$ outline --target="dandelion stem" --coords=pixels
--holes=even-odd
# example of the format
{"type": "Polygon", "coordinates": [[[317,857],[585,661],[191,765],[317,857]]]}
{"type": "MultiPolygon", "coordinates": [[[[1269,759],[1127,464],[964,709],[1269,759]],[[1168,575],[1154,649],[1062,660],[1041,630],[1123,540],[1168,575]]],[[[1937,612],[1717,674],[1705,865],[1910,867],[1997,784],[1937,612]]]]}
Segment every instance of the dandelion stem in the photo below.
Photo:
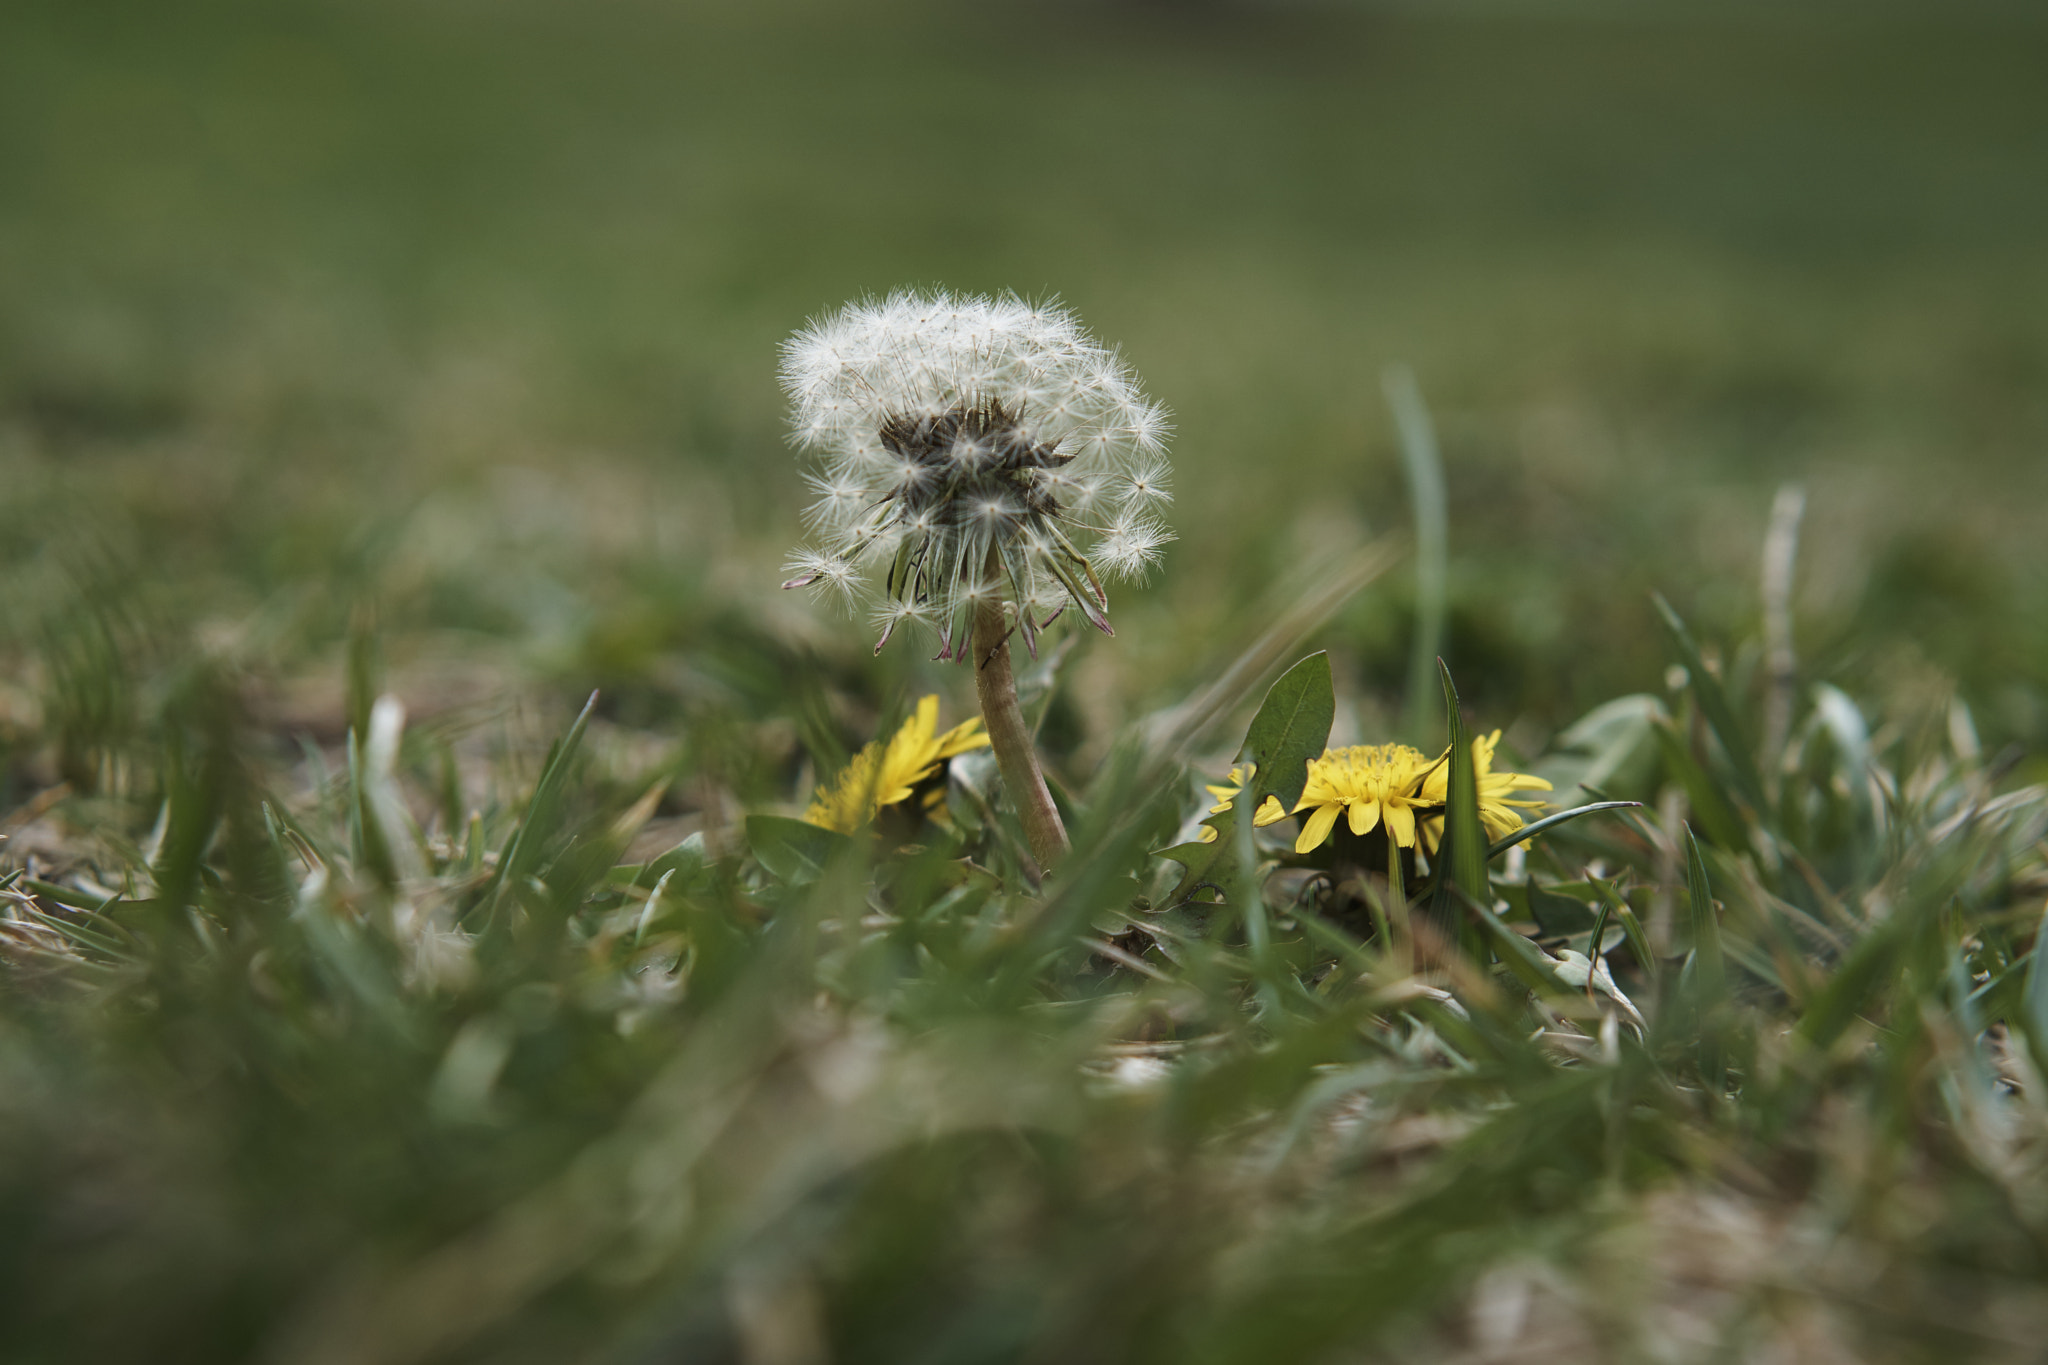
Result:
{"type": "MultiPolygon", "coordinates": [[[[1004,781],[1035,857],[1049,872],[1070,849],[1069,839],[1040,768],[1031,731],[1024,718],[1016,690],[1008,642],[1009,632],[1000,595],[991,591],[976,600],[972,641],[977,689],[984,721],[1004,781]]],[[[989,574],[992,579],[998,570],[992,553],[989,574]]]]}

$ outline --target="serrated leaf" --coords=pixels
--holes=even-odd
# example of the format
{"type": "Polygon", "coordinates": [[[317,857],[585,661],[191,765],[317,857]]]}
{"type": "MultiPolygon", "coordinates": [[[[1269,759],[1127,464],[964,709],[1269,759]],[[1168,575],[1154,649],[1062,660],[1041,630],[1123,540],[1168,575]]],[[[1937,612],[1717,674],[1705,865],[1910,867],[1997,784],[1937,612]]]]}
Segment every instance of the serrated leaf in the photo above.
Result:
{"type": "Polygon", "coordinates": [[[1172,904],[1182,903],[1201,890],[1212,889],[1220,901],[1228,901],[1236,886],[1238,862],[1234,852],[1235,812],[1226,812],[1204,822],[1212,828],[1220,827],[1218,840],[1209,843],[1188,842],[1159,851],[1157,855],[1180,863],[1186,871],[1172,894],[1172,904]]]}

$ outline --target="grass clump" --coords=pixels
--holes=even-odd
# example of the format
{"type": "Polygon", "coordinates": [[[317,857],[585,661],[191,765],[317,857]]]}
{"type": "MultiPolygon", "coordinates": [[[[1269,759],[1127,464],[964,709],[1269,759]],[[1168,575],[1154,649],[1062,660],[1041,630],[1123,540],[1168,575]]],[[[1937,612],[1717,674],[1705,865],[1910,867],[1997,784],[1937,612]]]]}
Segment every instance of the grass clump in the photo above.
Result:
{"type": "MultiPolygon", "coordinates": [[[[1228,1362],[1428,1351],[1699,1359],[1707,1346],[2023,1356],[2039,1321],[2048,990],[2038,957],[2048,799],[1979,747],[1960,706],[1867,708],[1832,686],[1741,685],[1666,607],[1681,690],[1609,705],[1528,761],[1583,818],[1514,825],[1444,673],[1449,747],[1420,755],[1400,827],[1325,820],[1320,842],[1280,827],[1314,782],[1341,698],[1322,654],[1285,672],[1252,721],[1221,806],[1196,798],[1171,737],[1207,733],[1185,706],[1114,736],[1091,777],[1067,746],[1048,752],[1074,848],[1043,881],[984,751],[954,744],[852,831],[788,818],[809,787],[783,778],[778,801],[735,803],[731,773],[788,770],[777,725],[732,708],[695,743],[654,745],[586,705],[545,749],[407,716],[361,653],[359,727],[289,748],[221,657],[152,677],[153,702],[96,737],[100,759],[7,817],[0,1123],[12,1358],[340,1360],[1082,1358],[1228,1362]],[[1789,716],[1772,748],[1751,739],[1763,707],[1789,716]]],[[[68,710],[15,743],[60,754],[68,710]]],[[[82,604],[70,628],[106,634],[82,604]]]]}

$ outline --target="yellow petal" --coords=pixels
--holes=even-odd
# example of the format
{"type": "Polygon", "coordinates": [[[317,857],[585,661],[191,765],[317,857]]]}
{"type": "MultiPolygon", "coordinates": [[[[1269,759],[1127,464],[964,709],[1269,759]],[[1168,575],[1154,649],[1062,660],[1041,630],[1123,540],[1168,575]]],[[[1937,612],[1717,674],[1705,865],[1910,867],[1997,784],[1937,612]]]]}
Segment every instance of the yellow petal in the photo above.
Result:
{"type": "Polygon", "coordinates": [[[1351,832],[1355,835],[1362,835],[1371,831],[1379,822],[1381,811],[1380,802],[1355,799],[1348,805],[1348,822],[1351,832]]]}
{"type": "Polygon", "coordinates": [[[981,718],[977,717],[964,722],[948,731],[937,739],[935,758],[942,759],[990,745],[989,737],[980,731],[981,718]]]}
{"type": "Polygon", "coordinates": [[[1409,807],[1399,804],[1389,804],[1384,814],[1389,835],[1402,847],[1413,847],[1415,842],[1415,816],[1409,807]]]}
{"type": "Polygon", "coordinates": [[[1327,839],[1336,820],[1340,807],[1334,804],[1318,807],[1305,823],[1295,846],[1296,854],[1305,854],[1312,851],[1327,839]]]}
{"type": "Polygon", "coordinates": [[[1255,827],[1266,827],[1287,818],[1287,812],[1275,796],[1269,794],[1255,813],[1254,820],[1255,827]]]}

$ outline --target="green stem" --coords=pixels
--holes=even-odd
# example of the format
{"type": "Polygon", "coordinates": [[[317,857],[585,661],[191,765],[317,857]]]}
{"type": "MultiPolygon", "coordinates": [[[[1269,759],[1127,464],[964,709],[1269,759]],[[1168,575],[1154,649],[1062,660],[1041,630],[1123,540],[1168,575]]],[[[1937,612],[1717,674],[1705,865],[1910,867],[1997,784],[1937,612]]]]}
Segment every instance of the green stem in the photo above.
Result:
{"type": "Polygon", "coordinates": [[[1009,631],[999,596],[990,592],[976,604],[972,641],[977,689],[985,724],[1003,779],[1035,857],[1048,872],[1070,849],[1069,840],[1038,763],[1033,737],[1018,700],[1008,644],[1009,631]]]}

